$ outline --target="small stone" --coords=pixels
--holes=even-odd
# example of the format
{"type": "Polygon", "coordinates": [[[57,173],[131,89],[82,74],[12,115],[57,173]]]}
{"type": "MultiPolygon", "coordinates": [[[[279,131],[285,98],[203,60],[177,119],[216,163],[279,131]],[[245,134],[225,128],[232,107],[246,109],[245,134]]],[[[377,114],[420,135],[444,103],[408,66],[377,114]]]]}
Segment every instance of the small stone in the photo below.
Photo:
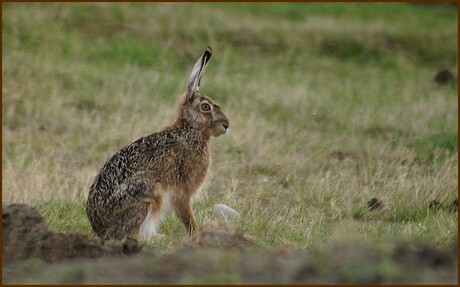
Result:
{"type": "Polygon", "coordinates": [[[213,209],[213,216],[217,217],[220,216],[224,217],[224,219],[234,218],[235,219],[239,220],[241,217],[240,213],[235,210],[232,208],[224,204],[220,203],[218,204],[216,204],[213,209]]]}

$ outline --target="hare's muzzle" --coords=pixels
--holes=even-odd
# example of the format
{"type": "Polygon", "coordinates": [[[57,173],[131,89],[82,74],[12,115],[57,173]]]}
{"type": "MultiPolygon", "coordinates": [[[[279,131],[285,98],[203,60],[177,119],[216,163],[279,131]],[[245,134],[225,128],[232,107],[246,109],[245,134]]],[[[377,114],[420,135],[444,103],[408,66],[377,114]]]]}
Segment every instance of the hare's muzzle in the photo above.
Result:
{"type": "Polygon", "coordinates": [[[213,130],[212,135],[215,137],[217,137],[221,135],[226,134],[229,127],[229,123],[227,118],[223,115],[221,115],[221,119],[220,119],[214,123],[212,130],[213,130]]]}
{"type": "Polygon", "coordinates": [[[218,131],[214,134],[215,137],[219,137],[218,136],[226,134],[229,127],[229,124],[227,120],[226,122],[222,122],[219,126],[219,127],[218,131]]]}
{"type": "Polygon", "coordinates": [[[213,111],[211,127],[211,135],[215,137],[222,135],[227,133],[229,126],[229,121],[227,117],[221,109],[216,104],[215,107],[213,111]]]}

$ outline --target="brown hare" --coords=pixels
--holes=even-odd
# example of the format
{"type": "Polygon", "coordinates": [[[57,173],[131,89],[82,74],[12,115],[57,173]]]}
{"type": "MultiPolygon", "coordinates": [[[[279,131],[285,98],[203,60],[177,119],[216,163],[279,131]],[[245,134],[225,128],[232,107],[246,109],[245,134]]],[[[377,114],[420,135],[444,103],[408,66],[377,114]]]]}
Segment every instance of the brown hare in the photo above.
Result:
{"type": "Polygon", "coordinates": [[[190,236],[197,227],[195,218],[191,205],[191,197],[203,184],[207,176],[210,163],[210,137],[224,135],[229,127],[229,121],[217,103],[210,98],[198,92],[202,75],[212,55],[212,49],[208,47],[193,68],[185,93],[180,103],[175,121],[168,127],[160,131],[141,138],[121,149],[106,162],[98,174],[90,188],[86,208],[86,212],[95,233],[102,239],[122,239],[128,237],[150,239],[155,236],[159,224],[168,210],[172,209],[185,227],[190,236]]]}

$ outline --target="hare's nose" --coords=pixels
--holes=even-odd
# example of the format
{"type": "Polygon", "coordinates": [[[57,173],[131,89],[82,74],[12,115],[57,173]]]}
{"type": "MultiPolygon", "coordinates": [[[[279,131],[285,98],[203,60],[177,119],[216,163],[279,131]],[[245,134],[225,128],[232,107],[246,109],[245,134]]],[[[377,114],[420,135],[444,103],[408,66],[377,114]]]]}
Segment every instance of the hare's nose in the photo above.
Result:
{"type": "Polygon", "coordinates": [[[226,130],[229,128],[229,124],[228,123],[224,123],[223,126],[226,130]]]}

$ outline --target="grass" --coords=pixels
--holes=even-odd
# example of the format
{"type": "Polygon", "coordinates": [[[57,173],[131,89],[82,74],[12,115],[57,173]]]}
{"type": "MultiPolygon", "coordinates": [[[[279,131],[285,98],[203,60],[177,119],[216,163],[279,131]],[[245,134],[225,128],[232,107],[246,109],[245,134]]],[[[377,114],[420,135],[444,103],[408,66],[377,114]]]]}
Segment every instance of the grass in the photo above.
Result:
{"type": "MultiPolygon", "coordinates": [[[[202,90],[220,103],[232,123],[229,134],[213,140],[212,174],[204,190],[204,197],[193,206],[200,225],[212,220],[211,211],[215,203],[223,202],[242,213],[242,221],[232,223],[269,247],[314,247],[332,237],[349,233],[371,240],[390,238],[446,246],[458,231],[457,215],[445,209],[428,209],[429,202],[435,199],[446,205],[458,197],[458,84],[439,86],[432,81],[437,71],[446,67],[458,74],[458,11],[447,5],[431,6],[402,3],[275,3],[261,5],[256,3],[27,3],[3,3],[2,22],[2,203],[24,202],[36,206],[54,231],[91,232],[84,209],[87,190],[106,159],[120,148],[140,137],[159,130],[171,121],[191,68],[197,57],[208,44],[213,47],[214,55],[203,80],[202,90]],[[373,197],[383,199],[385,210],[370,212],[364,205],[373,197]]],[[[180,247],[186,239],[185,232],[177,219],[170,215],[159,231],[167,236],[155,242],[157,248],[170,252],[180,247]]]]}

